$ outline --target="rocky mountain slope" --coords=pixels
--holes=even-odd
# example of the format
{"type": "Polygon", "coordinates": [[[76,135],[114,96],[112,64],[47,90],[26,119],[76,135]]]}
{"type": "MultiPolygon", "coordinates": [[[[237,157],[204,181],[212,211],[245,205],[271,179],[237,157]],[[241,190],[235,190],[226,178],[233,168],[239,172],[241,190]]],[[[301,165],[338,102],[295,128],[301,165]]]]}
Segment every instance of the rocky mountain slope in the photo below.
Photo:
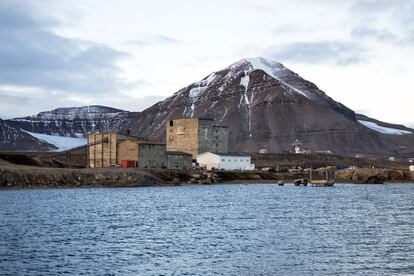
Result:
{"type": "Polygon", "coordinates": [[[314,151],[321,150],[329,150],[338,154],[407,155],[414,153],[414,139],[413,130],[403,126],[387,125],[397,130],[393,133],[380,132],[371,125],[364,124],[361,116],[356,114],[352,110],[330,98],[314,84],[304,79],[281,64],[264,58],[252,58],[239,61],[222,70],[213,73],[202,80],[183,88],[167,99],[158,103],[138,114],[129,127],[135,135],[142,136],[153,139],[165,139],[165,122],[169,119],[181,117],[204,117],[216,119],[221,124],[229,126],[229,147],[231,151],[257,151],[264,148],[271,152],[283,152],[291,149],[291,143],[296,139],[300,139],[306,147],[314,151]],[[395,133],[402,129],[402,133],[395,133]]]}
{"type": "Polygon", "coordinates": [[[50,111],[41,112],[36,115],[8,120],[8,122],[16,128],[22,129],[30,132],[61,136],[76,137],[85,137],[88,132],[99,131],[107,131],[105,132],[115,131],[122,129],[134,118],[136,113],[121,110],[109,107],[94,105],[96,106],[90,106],[66,108],[60,108],[50,111]]]}
{"type": "Polygon", "coordinates": [[[52,145],[38,139],[19,129],[12,126],[6,122],[0,119],[0,150],[3,151],[20,150],[25,151],[36,150],[47,151],[56,149],[56,147],[52,145]]]}

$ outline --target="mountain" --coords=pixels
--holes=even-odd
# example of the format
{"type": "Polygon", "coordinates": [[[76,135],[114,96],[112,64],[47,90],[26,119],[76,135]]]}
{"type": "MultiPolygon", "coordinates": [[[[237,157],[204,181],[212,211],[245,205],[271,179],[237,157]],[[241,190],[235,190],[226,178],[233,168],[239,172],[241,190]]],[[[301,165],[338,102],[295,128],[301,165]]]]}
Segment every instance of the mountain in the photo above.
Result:
{"type": "Polygon", "coordinates": [[[386,124],[367,117],[365,118],[328,96],[314,84],[304,79],[280,63],[259,57],[241,60],[222,70],[212,73],[200,81],[183,88],[165,100],[158,103],[139,113],[129,126],[133,134],[152,139],[165,139],[165,122],[170,119],[181,117],[198,117],[213,118],[223,125],[229,126],[229,150],[234,151],[256,152],[261,149],[266,149],[270,152],[283,152],[291,149],[292,142],[298,139],[308,148],[314,151],[330,150],[335,153],[349,155],[361,154],[384,155],[408,155],[414,153],[414,130],[402,126],[386,124]],[[380,128],[374,128],[376,122],[396,131],[386,133],[380,128]]]}
{"type": "Polygon", "coordinates": [[[42,141],[19,129],[15,128],[4,121],[0,119],[0,150],[4,151],[19,150],[25,151],[38,150],[46,151],[58,149],[56,147],[46,142],[42,141]]]}
{"type": "Polygon", "coordinates": [[[358,155],[405,156],[410,157],[414,156],[414,130],[405,126],[385,123],[354,112],[347,107],[331,98],[311,82],[304,79],[280,63],[259,57],[241,60],[223,69],[213,73],[201,80],[183,88],[168,98],[140,112],[131,112],[103,106],[93,106],[66,108],[60,108],[50,111],[42,112],[37,115],[3,121],[14,131],[26,130],[37,137],[47,137],[38,135],[43,134],[71,137],[84,137],[89,132],[97,131],[103,132],[131,130],[132,135],[150,139],[165,141],[165,124],[167,120],[183,117],[198,117],[215,119],[221,124],[229,127],[229,151],[256,152],[263,148],[270,152],[284,152],[292,149],[291,145],[297,138],[311,151],[328,151],[345,155],[358,155]]]}
{"type": "Polygon", "coordinates": [[[134,117],[136,113],[103,106],[92,105],[91,106],[64,108],[60,108],[49,111],[41,112],[36,115],[8,120],[8,122],[16,128],[22,129],[30,132],[60,136],[75,137],[85,137],[88,132],[100,131],[101,132],[110,132],[125,128],[134,117]]]}

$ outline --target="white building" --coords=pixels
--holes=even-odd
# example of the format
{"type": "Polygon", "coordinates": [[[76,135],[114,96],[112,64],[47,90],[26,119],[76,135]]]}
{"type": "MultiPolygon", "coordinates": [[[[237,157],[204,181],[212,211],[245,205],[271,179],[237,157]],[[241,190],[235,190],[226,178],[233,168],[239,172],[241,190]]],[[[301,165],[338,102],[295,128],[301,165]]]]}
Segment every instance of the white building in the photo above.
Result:
{"type": "Polygon", "coordinates": [[[410,171],[413,172],[414,172],[414,165],[410,165],[412,166],[409,166],[410,171]]]}
{"type": "Polygon", "coordinates": [[[292,144],[292,145],[294,148],[294,153],[299,154],[303,153],[302,152],[302,144],[297,138],[292,144]]]}
{"type": "Polygon", "coordinates": [[[205,152],[197,156],[197,162],[200,167],[204,167],[208,170],[212,170],[213,168],[219,170],[254,170],[255,168],[254,164],[251,164],[251,157],[248,155],[240,153],[219,153],[205,152]]]}

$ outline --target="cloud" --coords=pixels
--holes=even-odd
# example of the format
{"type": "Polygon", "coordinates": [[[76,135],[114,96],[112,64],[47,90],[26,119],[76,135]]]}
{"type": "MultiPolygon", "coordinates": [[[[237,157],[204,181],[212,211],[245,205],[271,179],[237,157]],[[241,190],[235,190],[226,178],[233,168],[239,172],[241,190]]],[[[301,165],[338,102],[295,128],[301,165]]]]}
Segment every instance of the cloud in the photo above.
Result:
{"type": "Polygon", "coordinates": [[[383,42],[398,43],[398,39],[396,35],[393,33],[385,29],[378,29],[370,27],[364,26],[361,26],[354,28],[351,33],[351,36],[358,39],[374,39],[383,42]]]}
{"type": "Polygon", "coordinates": [[[65,38],[52,31],[59,26],[59,22],[51,18],[46,18],[32,7],[27,6],[29,2],[6,2],[0,2],[0,85],[7,85],[39,87],[52,91],[58,91],[62,93],[89,94],[102,94],[117,92],[125,83],[118,76],[120,70],[116,65],[117,61],[127,56],[127,54],[102,44],[87,41],[65,38]]]}
{"type": "Polygon", "coordinates": [[[333,63],[337,65],[346,65],[364,62],[366,58],[366,50],[361,46],[353,42],[341,41],[317,41],[315,42],[295,42],[276,45],[268,47],[263,50],[263,55],[283,62],[288,61],[307,64],[322,63],[333,63]]]}
{"type": "Polygon", "coordinates": [[[137,46],[143,46],[162,45],[168,45],[179,44],[180,42],[174,38],[163,35],[142,35],[138,37],[138,38],[127,41],[128,44],[131,44],[137,46]]]}
{"type": "Polygon", "coordinates": [[[249,2],[244,4],[245,8],[256,11],[256,12],[269,15],[274,14],[274,10],[270,7],[262,4],[260,4],[256,2],[249,2]]]}
{"type": "Polygon", "coordinates": [[[60,107],[72,107],[90,105],[103,105],[130,111],[139,111],[152,105],[159,101],[164,99],[165,97],[155,95],[139,97],[123,94],[110,95],[98,98],[97,97],[85,95],[81,97],[75,94],[60,94],[56,95],[56,93],[33,87],[7,86],[0,86],[0,118],[7,119],[19,117],[23,117],[36,114],[40,112],[54,109],[60,107]]]}
{"type": "Polygon", "coordinates": [[[351,6],[350,12],[361,19],[363,23],[358,28],[362,29],[367,29],[373,38],[376,38],[380,40],[389,39],[393,42],[406,45],[414,45],[414,1],[410,0],[401,0],[397,3],[396,1],[380,0],[368,0],[362,1],[358,0],[354,0],[351,6]],[[390,29],[377,28],[382,25],[386,25],[390,29]],[[372,26],[370,28],[366,26],[372,26]]]}

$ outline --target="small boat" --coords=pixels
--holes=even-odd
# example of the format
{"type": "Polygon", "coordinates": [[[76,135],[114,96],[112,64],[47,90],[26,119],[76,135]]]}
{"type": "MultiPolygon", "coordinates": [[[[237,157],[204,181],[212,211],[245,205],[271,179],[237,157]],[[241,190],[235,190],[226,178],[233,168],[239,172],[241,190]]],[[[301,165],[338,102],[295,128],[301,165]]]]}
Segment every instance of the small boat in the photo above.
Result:
{"type": "Polygon", "coordinates": [[[308,182],[308,179],[306,178],[300,178],[302,179],[298,179],[294,180],[294,185],[297,186],[304,185],[302,186],[307,186],[308,182]]]}
{"type": "Polygon", "coordinates": [[[278,182],[278,186],[284,186],[284,184],[283,180],[279,180],[278,182]]]}

